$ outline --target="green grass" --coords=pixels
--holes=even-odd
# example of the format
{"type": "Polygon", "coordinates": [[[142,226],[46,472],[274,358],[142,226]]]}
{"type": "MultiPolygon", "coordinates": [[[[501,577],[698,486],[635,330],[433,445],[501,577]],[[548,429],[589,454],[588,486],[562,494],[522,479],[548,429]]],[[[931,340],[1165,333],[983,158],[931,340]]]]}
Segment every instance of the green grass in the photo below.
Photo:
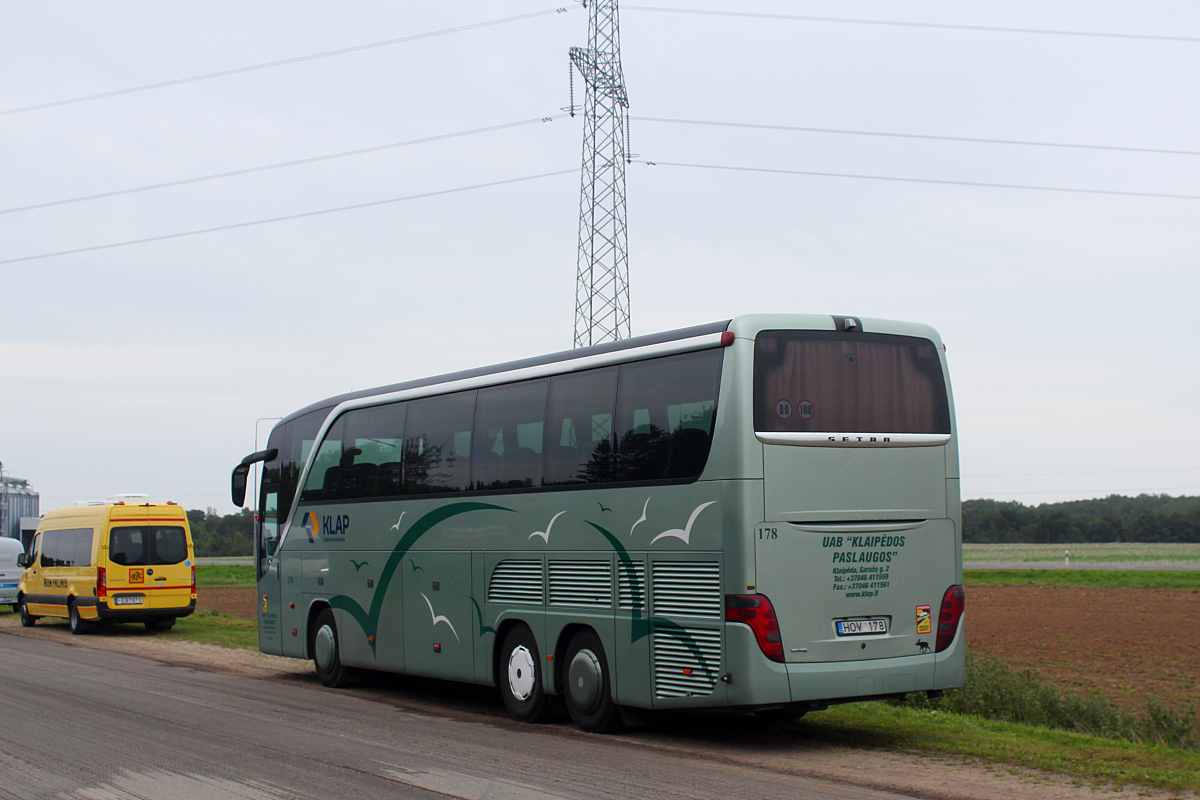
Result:
{"type": "Polygon", "coordinates": [[[1200,561],[1200,543],[1105,543],[1045,544],[1018,543],[1014,544],[963,544],[965,562],[987,563],[1060,564],[1131,564],[1193,565],[1200,561]]]}
{"type": "Polygon", "coordinates": [[[1025,586],[1171,589],[1193,591],[1200,591],[1200,571],[1105,570],[1077,570],[1019,569],[985,570],[964,568],[964,582],[968,589],[973,586],[1025,586]]]}
{"type": "Polygon", "coordinates": [[[214,610],[207,612],[199,612],[178,621],[172,631],[166,632],[166,636],[186,640],[218,645],[231,648],[258,649],[257,621],[238,618],[224,614],[218,614],[214,610]]]}
{"type": "Polygon", "coordinates": [[[1200,752],[1183,748],[1129,742],[1069,731],[977,717],[938,710],[874,702],[839,706],[806,717],[787,729],[788,735],[852,747],[864,746],[936,756],[975,759],[985,762],[1044,770],[1090,783],[1123,786],[1132,784],[1166,788],[1175,791],[1200,791],[1200,752]]]}
{"type": "Polygon", "coordinates": [[[1135,743],[1173,747],[1200,752],[1200,730],[1196,726],[1195,710],[1179,711],[1166,708],[1148,698],[1145,714],[1135,714],[1113,705],[1097,692],[1085,694],[1066,692],[1045,682],[1036,669],[1015,669],[997,658],[979,658],[968,655],[965,688],[947,692],[944,697],[930,701],[923,693],[913,694],[905,704],[918,709],[948,711],[987,719],[1053,728],[1135,743]]]}
{"type": "Polygon", "coordinates": [[[253,565],[217,565],[204,564],[196,566],[197,587],[213,587],[255,588],[256,583],[255,569],[253,565]]]}

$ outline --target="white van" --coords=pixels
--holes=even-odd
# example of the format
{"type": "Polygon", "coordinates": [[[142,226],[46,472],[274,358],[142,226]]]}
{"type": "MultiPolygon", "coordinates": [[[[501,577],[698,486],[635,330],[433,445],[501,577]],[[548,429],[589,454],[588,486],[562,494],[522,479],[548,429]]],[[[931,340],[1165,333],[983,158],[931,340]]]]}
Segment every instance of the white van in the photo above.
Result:
{"type": "Polygon", "coordinates": [[[15,612],[17,610],[18,592],[18,585],[22,570],[18,565],[17,559],[24,551],[20,540],[8,537],[0,537],[0,604],[11,604],[15,612]]]}

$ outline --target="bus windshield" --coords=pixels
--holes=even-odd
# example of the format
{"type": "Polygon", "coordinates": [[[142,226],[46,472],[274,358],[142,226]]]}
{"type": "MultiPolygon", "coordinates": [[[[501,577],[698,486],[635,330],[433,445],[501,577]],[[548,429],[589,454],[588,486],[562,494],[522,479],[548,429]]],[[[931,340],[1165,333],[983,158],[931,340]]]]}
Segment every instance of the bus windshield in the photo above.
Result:
{"type": "Polygon", "coordinates": [[[848,335],[834,331],[761,331],[756,340],[754,367],[754,422],[756,432],[836,432],[915,434],[947,434],[951,433],[948,395],[937,350],[931,341],[914,337],[863,333],[848,335]]]}

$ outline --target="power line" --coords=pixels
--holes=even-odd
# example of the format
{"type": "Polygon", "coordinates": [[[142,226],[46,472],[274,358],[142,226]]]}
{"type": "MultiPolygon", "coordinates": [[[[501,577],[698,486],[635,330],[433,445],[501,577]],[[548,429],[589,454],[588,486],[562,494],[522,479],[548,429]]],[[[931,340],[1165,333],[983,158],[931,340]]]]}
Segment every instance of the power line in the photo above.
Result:
{"type": "Polygon", "coordinates": [[[0,260],[0,266],[54,257],[92,252],[120,247],[161,241],[197,235],[231,230],[334,213],[476,190],[568,174],[578,174],[579,169],[569,169],[473,185],[351,205],[220,226],[75,249],[0,260]]]}
{"type": "Polygon", "coordinates": [[[853,179],[989,188],[997,188],[1023,190],[1165,199],[1200,200],[1200,195],[1161,193],[1029,185],[891,176],[852,174],[721,165],[642,160],[632,161],[651,166],[668,166],[715,170],[853,179]]]}
{"type": "Polygon", "coordinates": [[[791,126],[764,124],[644,117],[631,117],[632,120],[655,123],[665,123],[797,132],[865,136],[970,143],[1028,146],[1140,153],[1195,156],[1200,155],[1200,151],[1084,144],[949,136],[888,132],[791,126]]]}
{"type": "Polygon", "coordinates": [[[774,20],[868,25],[935,29],[965,31],[1084,37],[1195,43],[1200,43],[1200,37],[1177,36],[1025,28],[884,20],[793,15],[762,13],[638,6],[624,6],[624,10],[733,17],[774,20]]]}
{"type": "Polygon", "coordinates": [[[529,125],[548,122],[568,115],[563,113],[545,117],[438,135],[337,153],[254,167],[238,170],[107,192],[52,201],[0,210],[0,215],[27,211],[125,195],[207,181],[308,164],[345,157],[360,155],[392,149],[529,125]]]}
{"type": "Polygon", "coordinates": [[[556,8],[402,37],[248,66],[128,88],[12,109],[0,110],[0,117],[140,92],[293,64],[409,42],[553,14],[566,13],[570,8],[556,8]]]}

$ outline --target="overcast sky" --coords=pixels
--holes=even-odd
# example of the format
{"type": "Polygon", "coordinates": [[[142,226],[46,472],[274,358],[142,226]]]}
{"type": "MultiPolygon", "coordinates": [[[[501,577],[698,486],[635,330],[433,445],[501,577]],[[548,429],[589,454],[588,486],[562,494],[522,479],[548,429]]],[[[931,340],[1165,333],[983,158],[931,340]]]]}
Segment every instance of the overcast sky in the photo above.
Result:
{"type": "MultiPolygon", "coordinates": [[[[2,0],[0,25],[0,462],[41,492],[42,511],[127,491],[229,513],[229,469],[264,440],[273,418],[335,393],[570,348],[572,337],[582,123],[568,117],[568,47],[587,44],[587,11],[565,0],[562,14],[538,2],[59,2],[2,0]],[[61,201],[430,138],[435,141],[82,202],[61,201]],[[408,41],[79,102],[65,101],[397,39],[408,41]],[[255,225],[245,223],[373,203],[377,205],[255,225]],[[238,224],[226,230],[88,250],[238,224]]],[[[627,188],[634,335],[766,311],[844,314],[929,322],[946,340],[957,409],[964,495],[1036,504],[1122,493],[1200,494],[1200,269],[1200,3],[1180,2],[809,2],[774,0],[660,0],[671,6],[621,8],[622,58],[633,120],[627,188]],[[843,132],[766,130],[753,124],[843,132]]]]}

